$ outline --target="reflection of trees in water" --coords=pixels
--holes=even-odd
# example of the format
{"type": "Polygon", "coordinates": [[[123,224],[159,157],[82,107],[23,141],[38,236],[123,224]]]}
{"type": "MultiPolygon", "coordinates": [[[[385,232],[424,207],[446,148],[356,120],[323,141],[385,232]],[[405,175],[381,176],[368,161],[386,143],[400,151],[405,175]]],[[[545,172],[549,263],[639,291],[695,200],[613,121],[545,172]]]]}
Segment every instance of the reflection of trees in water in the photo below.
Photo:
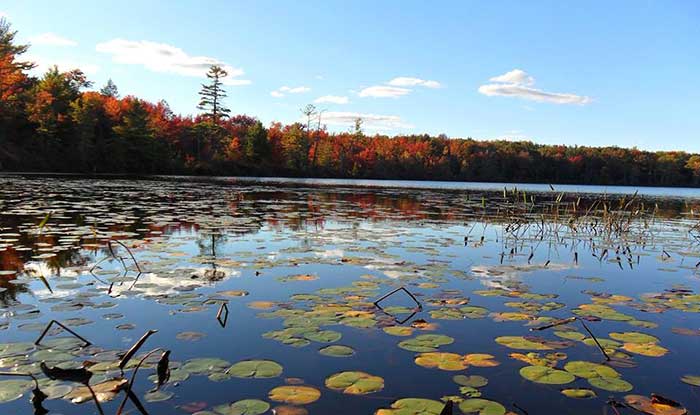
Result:
{"type": "Polygon", "coordinates": [[[31,291],[26,284],[14,284],[10,283],[8,279],[0,277],[0,287],[7,290],[0,292],[0,304],[3,306],[9,306],[18,303],[18,295],[26,293],[31,293],[31,291]]]}

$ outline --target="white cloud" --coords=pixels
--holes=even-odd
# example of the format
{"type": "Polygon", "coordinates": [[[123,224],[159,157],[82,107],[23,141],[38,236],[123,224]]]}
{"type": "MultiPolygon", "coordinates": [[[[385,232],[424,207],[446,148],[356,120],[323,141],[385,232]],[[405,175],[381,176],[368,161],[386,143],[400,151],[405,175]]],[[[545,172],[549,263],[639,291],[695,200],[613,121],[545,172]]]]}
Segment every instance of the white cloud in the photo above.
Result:
{"type": "Polygon", "coordinates": [[[295,87],[282,86],[282,87],[278,89],[282,92],[291,93],[289,94],[303,93],[307,92],[311,90],[311,88],[303,86],[295,87]]]}
{"type": "Polygon", "coordinates": [[[27,60],[36,63],[36,67],[32,70],[39,76],[44,73],[50,68],[55,65],[60,71],[65,72],[75,69],[81,69],[85,74],[90,75],[97,73],[100,68],[98,65],[90,63],[70,60],[68,59],[48,59],[33,55],[25,55],[27,60]]]}
{"type": "Polygon", "coordinates": [[[130,65],[141,65],[154,72],[171,73],[187,76],[203,77],[212,65],[218,65],[228,72],[228,77],[221,81],[228,85],[246,85],[252,83],[248,80],[232,79],[243,75],[245,71],[227,64],[215,58],[203,56],[191,56],[179,48],[167,44],[148,41],[132,41],[121,39],[115,39],[97,44],[96,51],[111,55],[113,62],[130,65]]]}
{"type": "Polygon", "coordinates": [[[525,72],[519,69],[515,69],[502,75],[489,79],[494,83],[482,85],[478,89],[479,93],[489,96],[502,96],[515,97],[528,100],[540,102],[546,102],[558,104],[575,104],[584,105],[593,101],[590,97],[567,93],[548,92],[532,87],[535,80],[525,72]]]}
{"type": "Polygon", "coordinates": [[[286,86],[282,86],[276,90],[270,92],[270,95],[276,98],[281,98],[289,94],[297,94],[309,92],[311,88],[305,86],[293,87],[286,86]]]}
{"type": "Polygon", "coordinates": [[[343,104],[347,104],[349,101],[348,97],[344,96],[325,95],[327,96],[322,96],[313,101],[315,102],[313,103],[322,103],[343,104]]]}
{"type": "Polygon", "coordinates": [[[429,88],[439,88],[442,86],[439,82],[432,80],[424,80],[419,78],[411,77],[396,77],[388,82],[388,85],[395,86],[404,87],[419,86],[423,86],[429,88]]]}
{"type": "Polygon", "coordinates": [[[9,15],[7,13],[0,11],[0,18],[9,18],[9,15]]]}
{"type": "Polygon", "coordinates": [[[333,112],[331,111],[322,113],[321,123],[333,126],[349,127],[354,126],[356,118],[360,118],[363,122],[363,128],[376,131],[402,129],[409,129],[414,127],[403,121],[400,116],[390,115],[383,115],[367,113],[349,112],[333,112]]]}
{"type": "Polygon", "coordinates": [[[360,97],[391,98],[397,98],[408,94],[412,91],[410,89],[398,87],[390,86],[373,86],[362,89],[358,94],[360,97]]]}
{"type": "Polygon", "coordinates": [[[490,78],[490,81],[494,82],[515,84],[522,85],[534,85],[534,78],[526,73],[526,72],[519,69],[515,69],[502,75],[490,78]]]}
{"type": "Polygon", "coordinates": [[[29,38],[30,43],[34,45],[61,46],[71,47],[72,46],[77,46],[78,43],[72,40],[58,35],[53,33],[47,32],[33,36],[29,38]]]}

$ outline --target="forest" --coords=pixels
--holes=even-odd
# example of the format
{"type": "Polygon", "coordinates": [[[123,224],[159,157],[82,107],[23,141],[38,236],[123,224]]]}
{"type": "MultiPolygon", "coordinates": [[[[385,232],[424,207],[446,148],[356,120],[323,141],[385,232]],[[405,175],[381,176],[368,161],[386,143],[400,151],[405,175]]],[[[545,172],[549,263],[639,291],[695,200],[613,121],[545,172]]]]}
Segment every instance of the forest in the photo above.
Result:
{"type": "Polygon", "coordinates": [[[634,148],[543,145],[522,141],[486,141],[425,135],[372,135],[364,133],[361,119],[356,120],[354,129],[344,132],[332,132],[322,125],[319,112],[311,105],[301,109],[300,122],[286,125],[276,122],[266,126],[251,115],[231,115],[225,104],[226,93],[221,80],[228,74],[218,66],[211,67],[198,98],[200,113],[196,115],[175,114],[165,101],[148,102],[133,96],[121,97],[113,81],[98,90],[80,69],[65,72],[53,67],[39,77],[30,75],[36,64],[22,58],[29,46],[16,42],[16,33],[5,19],[0,19],[0,171],[78,173],[236,175],[472,181],[487,181],[632,185],[700,186],[700,155],[679,151],[645,151],[634,148]]]}

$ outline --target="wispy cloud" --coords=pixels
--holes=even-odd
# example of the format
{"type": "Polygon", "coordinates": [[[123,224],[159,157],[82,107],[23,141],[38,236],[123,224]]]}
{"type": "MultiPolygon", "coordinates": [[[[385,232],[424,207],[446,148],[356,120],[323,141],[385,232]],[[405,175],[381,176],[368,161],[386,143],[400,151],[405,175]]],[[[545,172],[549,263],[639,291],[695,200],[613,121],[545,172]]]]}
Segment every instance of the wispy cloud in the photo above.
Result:
{"type": "Polygon", "coordinates": [[[357,94],[361,97],[386,98],[398,98],[409,94],[414,91],[410,87],[440,88],[442,86],[439,82],[432,80],[426,80],[415,77],[396,77],[385,83],[387,85],[377,85],[364,88],[357,94]]]}
{"type": "Polygon", "coordinates": [[[439,82],[432,80],[426,80],[418,78],[412,77],[396,77],[388,82],[388,85],[403,87],[408,87],[421,86],[429,88],[439,88],[442,86],[439,82]]]}
{"type": "Polygon", "coordinates": [[[275,90],[270,92],[270,95],[276,98],[281,98],[289,94],[299,94],[308,92],[312,89],[305,86],[291,87],[287,86],[283,86],[275,90]]]}
{"type": "Polygon", "coordinates": [[[384,115],[368,113],[350,112],[324,112],[321,119],[321,123],[333,126],[350,127],[354,125],[356,119],[360,118],[363,122],[363,128],[370,130],[378,131],[402,129],[410,129],[414,126],[407,123],[402,120],[400,116],[392,115],[384,115]]]}
{"type": "Polygon", "coordinates": [[[212,57],[200,56],[191,56],[179,48],[167,44],[148,41],[133,41],[121,39],[115,39],[97,44],[96,51],[111,55],[113,62],[130,65],[140,65],[154,72],[171,73],[186,76],[203,77],[212,65],[219,65],[228,72],[228,77],[223,80],[224,84],[233,86],[250,84],[251,80],[236,79],[244,74],[243,70],[232,66],[212,57]]]}
{"type": "Polygon", "coordinates": [[[490,78],[490,81],[494,82],[515,84],[522,85],[534,85],[534,78],[528,74],[524,71],[519,69],[515,69],[502,75],[490,78]]]}
{"type": "Polygon", "coordinates": [[[58,35],[53,33],[48,32],[33,36],[29,38],[30,43],[34,45],[43,45],[50,46],[69,47],[76,46],[79,44],[77,42],[67,38],[58,35]]]}
{"type": "Polygon", "coordinates": [[[361,97],[390,98],[397,98],[409,94],[411,91],[411,89],[399,87],[378,85],[380,86],[373,86],[362,89],[358,94],[361,97]]]}
{"type": "Polygon", "coordinates": [[[548,92],[531,86],[535,83],[535,79],[524,71],[516,69],[502,75],[490,78],[491,83],[480,86],[478,89],[479,93],[489,96],[502,96],[515,97],[528,100],[540,102],[546,102],[558,104],[575,104],[584,105],[593,101],[590,97],[567,93],[548,92]]]}
{"type": "Polygon", "coordinates": [[[313,103],[322,103],[341,104],[345,104],[349,103],[349,98],[345,96],[344,96],[325,95],[327,96],[322,96],[313,101],[315,102],[313,103]]]}

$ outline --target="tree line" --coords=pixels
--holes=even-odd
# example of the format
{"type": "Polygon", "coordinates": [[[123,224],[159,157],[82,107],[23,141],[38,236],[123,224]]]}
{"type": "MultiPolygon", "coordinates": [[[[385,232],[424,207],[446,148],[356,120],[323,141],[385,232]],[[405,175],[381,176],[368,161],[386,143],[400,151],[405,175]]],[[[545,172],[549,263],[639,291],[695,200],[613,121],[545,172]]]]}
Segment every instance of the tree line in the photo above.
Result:
{"type": "Polygon", "coordinates": [[[700,186],[700,155],[678,151],[656,152],[610,147],[542,145],[524,141],[485,141],[424,135],[368,135],[363,132],[361,118],[348,132],[330,132],[321,125],[321,114],[312,104],[301,110],[305,121],[285,125],[275,122],[265,127],[258,119],[245,115],[231,115],[225,104],[226,95],[222,80],[228,74],[220,66],[212,66],[199,94],[198,115],[181,115],[173,113],[165,101],[151,103],[133,96],[121,97],[112,79],[100,91],[91,90],[93,85],[81,70],[61,71],[55,66],[39,77],[29,75],[35,64],[22,58],[29,46],[16,43],[16,33],[5,19],[0,19],[0,170],[89,173],[270,175],[359,178],[448,180],[637,185],[700,186]]]}

